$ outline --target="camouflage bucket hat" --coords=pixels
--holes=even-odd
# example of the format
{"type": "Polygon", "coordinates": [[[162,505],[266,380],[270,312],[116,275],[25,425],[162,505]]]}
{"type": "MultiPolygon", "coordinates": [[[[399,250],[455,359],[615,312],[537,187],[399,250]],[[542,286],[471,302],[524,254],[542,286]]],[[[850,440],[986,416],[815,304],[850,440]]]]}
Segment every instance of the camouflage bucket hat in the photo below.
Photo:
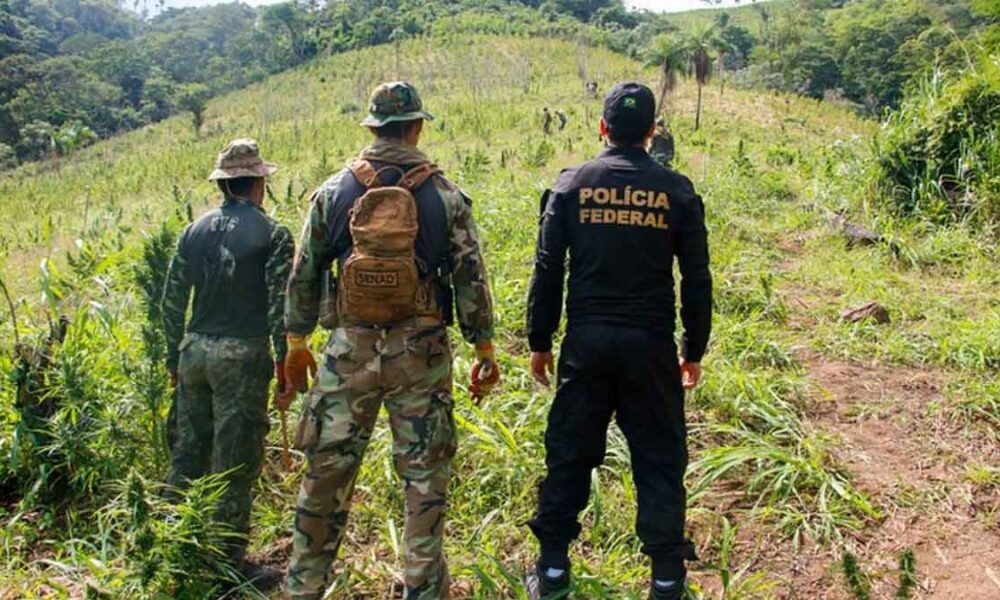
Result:
{"type": "Polygon", "coordinates": [[[239,178],[240,177],[268,177],[278,170],[277,165],[265,161],[261,158],[259,149],[256,140],[242,138],[231,141],[219,154],[215,164],[215,168],[209,176],[209,181],[239,178]]]}
{"type": "Polygon", "coordinates": [[[392,122],[407,121],[420,119],[433,120],[433,115],[423,109],[421,100],[415,86],[406,82],[399,81],[384,83],[378,86],[372,94],[369,105],[369,114],[360,125],[368,127],[380,127],[392,122]]]}

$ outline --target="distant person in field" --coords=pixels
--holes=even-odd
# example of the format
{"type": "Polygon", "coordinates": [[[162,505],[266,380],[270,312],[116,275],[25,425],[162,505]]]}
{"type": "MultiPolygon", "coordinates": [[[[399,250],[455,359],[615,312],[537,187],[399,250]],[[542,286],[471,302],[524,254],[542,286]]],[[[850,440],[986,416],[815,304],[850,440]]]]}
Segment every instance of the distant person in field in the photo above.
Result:
{"type": "Polygon", "coordinates": [[[241,537],[232,541],[226,549],[229,560],[260,588],[279,583],[280,573],[244,560],[251,509],[251,489],[262,469],[265,437],[270,427],[267,412],[269,382],[276,374],[280,391],[284,387],[285,329],[283,314],[285,287],[291,271],[294,250],[291,232],[268,216],[262,208],[265,192],[265,179],[278,168],[262,159],[255,140],[237,138],[220,153],[209,179],[217,183],[223,197],[221,205],[205,213],[182,233],[169,269],[162,302],[167,348],[166,364],[172,386],[176,388],[176,432],[173,443],[169,483],[182,488],[190,481],[208,474],[227,472],[228,487],[218,507],[217,518],[231,525],[241,537]],[[185,317],[193,289],[193,303],[190,320],[185,327],[185,317]]]}
{"type": "Polygon", "coordinates": [[[559,121],[558,129],[560,132],[564,130],[568,120],[564,112],[560,110],[556,110],[555,113],[559,121]]]}
{"type": "Polygon", "coordinates": [[[598,82],[590,80],[585,83],[585,94],[588,99],[596,99],[598,95],[598,82]]]}
{"type": "Polygon", "coordinates": [[[604,462],[608,424],[614,417],[628,441],[638,499],[637,533],[652,564],[650,599],[681,600],[686,578],[685,560],[696,560],[693,544],[685,538],[686,495],[683,480],[688,461],[683,390],[697,386],[711,327],[712,283],[702,201],[687,178],[658,164],[645,151],[654,132],[655,97],[650,89],[637,83],[621,83],[607,93],[599,128],[608,145],[595,159],[562,172],[553,189],[542,196],[542,215],[528,302],[527,330],[533,377],[547,387],[554,369],[553,339],[561,320],[567,252],[569,256],[566,334],[560,350],[556,392],[545,437],[547,475],[541,484],[537,512],[529,524],[540,544],[540,556],[526,583],[532,598],[562,597],[570,588],[569,546],[582,530],[577,516],[587,506],[592,471],[604,462]],[[674,342],[676,312],[673,270],[674,257],[679,265],[683,344],[679,351],[674,342]]]}
{"type": "MultiPolygon", "coordinates": [[[[331,567],[344,536],[356,480],[381,407],[388,412],[396,471],[402,479],[406,513],[403,539],[405,598],[409,600],[437,600],[449,597],[449,578],[443,550],[448,485],[456,442],[452,385],[452,356],[447,329],[455,313],[465,340],[476,347],[469,388],[475,398],[484,397],[501,376],[493,352],[494,322],[491,294],[469,198],[443,174],[417,146],[426,121],[434,117],[424,110],[416,89],[406,82],[392,82],[376,87],[363,123],[375,138],[354,163],[322,184],[314,194],[289,286],[286,313],[289,350],[286,366],[290,386],[304,393],[308,388],[308,375],[318,369],[307,343],[320,318],[324,284],[335,265],[337,275],[336,298],[334,324],[300,421],[296,443],[305,452],[307,466],[297,504],[287,595],[294,600],[319,599],[330,584],[331,567]]],[[[340,589],[333,597],[346,598],[349,592],[340,589]]]]}
{"type": "Polygon", "coordinates": [[[550,135],[553,121],[553,116],[551,112],[547,106],[543,107],[542,124],[543,133],[547,136],[550,135]]]}
{"type": "Polygon", "coordinates": [[[649,146],[649,155],[654,161],[667,168],[671,168],[675,157],[675,145],[674,138],[664,119],[661,117],[656,119],[656,127],[649,146]]]}

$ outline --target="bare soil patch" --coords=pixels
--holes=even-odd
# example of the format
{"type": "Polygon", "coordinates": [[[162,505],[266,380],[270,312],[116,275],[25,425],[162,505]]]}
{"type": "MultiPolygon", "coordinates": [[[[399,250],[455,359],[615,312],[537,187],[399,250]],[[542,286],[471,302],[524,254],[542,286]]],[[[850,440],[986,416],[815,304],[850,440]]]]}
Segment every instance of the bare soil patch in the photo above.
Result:
{"type": "Polygon", "coordinates": [[[995,581],[1000,570],[1000,534],[995,525],[995,515],[984,512],[978,488],[966,478],[969,465],[1000,465],[1000,449],[991,435],[964,424],[955,425],[940,412],[946,401],[941,392],[945,378],[957,375],[935,370],[827,360],[807,355],[801,358],[814,387],[811,423],[838,439],[834,455],[850,472],[857,487],[869,495],[885,513],[884,519],[861,533],[851,544],[864,570],[871,575],[873,598],[891,598],[898,585],[898,557],[903,550],[912,549],[917,557],[918,597],[949,599],[1000,599],[1000,581],[995,581]]]}

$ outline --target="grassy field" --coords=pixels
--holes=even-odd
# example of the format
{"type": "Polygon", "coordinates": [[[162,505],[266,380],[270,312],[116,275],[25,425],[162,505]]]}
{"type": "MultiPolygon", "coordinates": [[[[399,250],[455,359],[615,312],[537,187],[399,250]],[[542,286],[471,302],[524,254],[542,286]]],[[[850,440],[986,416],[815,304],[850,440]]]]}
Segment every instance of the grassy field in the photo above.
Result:
{"type": "MultiPolygon", "coordinates": [[[[938,228],[894,221],[869,210],[869,151],[878,127],[837,108],[799,98],[709,87],[701,131],[693,132],[695,87],[683,83],[669,109],[678,141],[679,165],[705,197],[717,287],[716,327],[702,385],[687,400],[692,452],[690,526],[702,560],[691,575],[695,594],[704,598],[1000,598],[1000,300],[995,293],[1000,276],[995,245],[967,227],[938,228]],[[886,242],[851,249],[831,222],[831,212],[880,232],[886,242]],[[870,301],[885,305],[891,322],[844,323],[840,312],[870,301]]],[[[201,136],[182,117],[116,138],[59,161],[34,164],[4,175],[0,270],[17,303],[23,336],[39,337],[48,310],[72,316],[57,379],[66,408],[58,418],[57,440],[71,490],[55,501],[8,489],[0,497],[0,598],[93,596],[136,597],[155,588],[142,588],[125,508],[138,476],[153,483],[165,472],[162,451],[148,442],[163,406],[148,402],[151,381],[164,375],[144,363],[142,297],[133,275],[162,221],[178,222],[217,201],[207,177],[216,153],[231,137],[252,136],[282,169],[272,180],[270,210],[298,231],[308,192],[355,154],[369,134],[357,126],[368,92],[379,81],[400,75],[416,83],[437,119],[428,128],[425,149],[474,199],[498,310],[504,384],[481,408],[469,402],[463,375],[455,380],[461,440],[446,544],[458,598],[522,598],[519,577],[535,553],[527,527],[543,465],[542,433],[551,394],[535,387],[528,373],[523,309],[533,253],[538,196],[563,167],[596,154],[600,102],[583,98],[580,67],[603,86],[628,77],[654,82],[655,73],[622,57],[560,41],[478,37],[408,42],[398,56],[390,46],[336,56],[211,102],[201,136]],[[570,119],[566,130],[546,138],[541,131],[541,107],[561,108],[570,119]]],[[[633,531],[635,493],[623,438],[614,430],[605,466],[595,476],[584,534],[573,549],[578,598],[642,598],[648,572],[633,531]]],[[[389,431],[378,429],[363,468],[332,598],[398,598],[401,565],[402,495],[392,470],[389,431]]],[[[302,462],[284,473],[272,446],[254,513],[253,554],[283,567],[302,462]]],[[[0,410],[0,451],[12,459],[0,474],[43,481],[46,470],[14,450],[26,446],[7,384],[0,410]]],[[[472,353],[457,342],[457,373],[466,373],[472,353]]],[[[0,327],[8,341],[9,317],[4,310],[0,327]]],[[[9,351],[0,366],[10,370],[9,351]]]]}

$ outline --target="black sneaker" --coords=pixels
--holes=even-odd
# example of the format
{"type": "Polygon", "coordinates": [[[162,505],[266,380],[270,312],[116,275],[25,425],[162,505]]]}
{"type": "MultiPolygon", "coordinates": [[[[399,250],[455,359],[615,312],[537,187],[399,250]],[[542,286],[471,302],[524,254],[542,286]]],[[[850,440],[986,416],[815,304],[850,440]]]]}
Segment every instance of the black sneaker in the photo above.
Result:
{"type": "Polygon", "coordinates": [[[685,597],[685,580],[674,582],[672,586],[666,587],[657,585],[655,581],[651,583],[650,588],[649,600],[683,600],[685,597]]]}
{"type": "Polygon", "coordinates": [[[568,568],[557,578],[548,577],[545,573],[545,569],[540,564],[536,563],[532,572],[527,575],[525,585],[530,600],[557,600],[567,598],[569,593],[570,585],[570,572],[568,568]]]}

